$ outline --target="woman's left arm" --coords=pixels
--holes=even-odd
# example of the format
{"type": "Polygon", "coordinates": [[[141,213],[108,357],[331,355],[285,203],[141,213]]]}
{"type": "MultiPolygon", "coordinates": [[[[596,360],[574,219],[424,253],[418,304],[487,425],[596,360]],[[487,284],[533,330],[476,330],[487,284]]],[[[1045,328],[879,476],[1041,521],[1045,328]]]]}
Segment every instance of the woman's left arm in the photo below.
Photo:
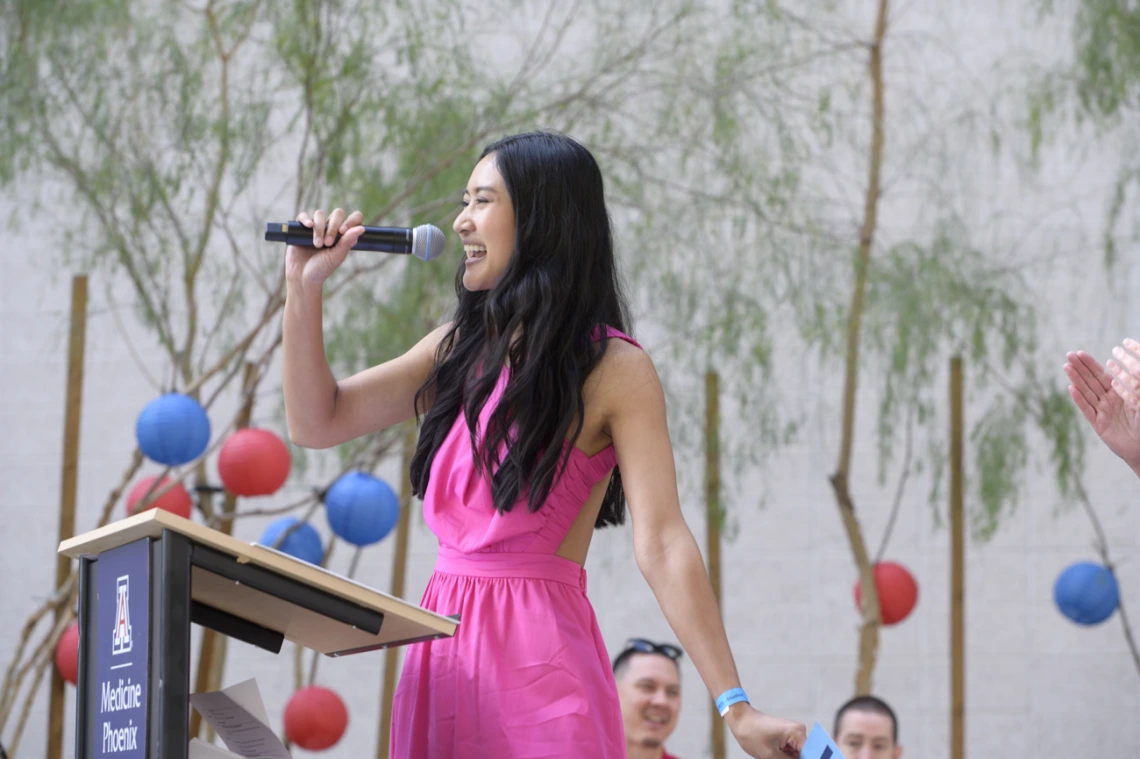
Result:
{"type": "MultiPolygon", "coordinates": [[[[668,432],[664,394],[658,375],[648,355],[639,350],[623,351],[610,362],[607,423],[617,456],[633,528],[635,558],[675,635],[689,656],[713,698],[741,685],[722,620],[699,548],[681,513],[673,453],[668,432]]],[[[725,720],[745,750],[755,757],[797,756],[806,738],[805,726],[760,714],[744,702],[731,706],[725,720]]]]}

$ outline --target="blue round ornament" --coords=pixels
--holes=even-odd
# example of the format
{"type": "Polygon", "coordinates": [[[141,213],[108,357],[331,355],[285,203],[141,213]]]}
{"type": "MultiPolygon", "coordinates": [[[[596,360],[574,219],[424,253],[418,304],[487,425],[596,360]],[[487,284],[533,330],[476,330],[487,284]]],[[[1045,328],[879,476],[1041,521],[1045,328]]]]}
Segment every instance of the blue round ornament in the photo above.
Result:
{"type": "Polygon", "coordinates": [[[302,523],[285,538],[281,545],[276,544],[281,535],[299,521],[295,516],[285,516],[274,521],[267,526],[257,543],[270,547],[312,564],[320,565],[324,556],[324,550],[320,535],[314,527],[307,522],[302,523]]]}
{"type": "Polygon", "coordinates": [[[1054,588],[1054,599],[1058,608],[1063,615],[1074,622],[1083,625],[1096,625],[1106,620],[1117,608],[1119,601],[1119,591],[1117,582],[1112,572],[1102,565],[1092,562],[1078,562],[1071,565],[1062,572],[1056,581],[1054,588]]]}
{"type": "Polygon", "coordinates": [[[330,527],[337,536],[356,546],[365,546],[380,541],[393,529],[399,517],[399,501],[391,486],[371,475],[360,471],[348,472],[336,480],[325,494],[326,514],[330,527]]]}
{"type": "Polygon", "coordinates": [[[136,436],[140,449],[148,459],[167,466],[178,466],[195,460],[207,449],[211,430],[207,414],[200,404],[191,397],[177,393],[167,393],[148,403],[140,413],[136,421],[136,436]]]}

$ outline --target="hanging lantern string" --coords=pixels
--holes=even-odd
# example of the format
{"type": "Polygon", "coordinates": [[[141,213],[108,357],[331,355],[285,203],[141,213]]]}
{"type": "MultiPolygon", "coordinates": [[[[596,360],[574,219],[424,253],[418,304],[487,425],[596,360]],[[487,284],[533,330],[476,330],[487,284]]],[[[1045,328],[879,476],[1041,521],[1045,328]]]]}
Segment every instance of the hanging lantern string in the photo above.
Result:
{"type": "Polygon", "coordinates": [[[319,502],[323,502],[331,485],[354,468],[371,472],[389,453],[400,438],[391,434],[381,433],[373,436],[362,444],[356,455],[349,457],[347,463],[322,487],[314,487],[312,493],[286,505],[277,507],[236,510],[229,514],[215,514],[208,524],[215,528],[219,522],[250,516],[277,516],[290,513],[301,507],[312,503],[314,498],[319,502]]]}
{"type": "MultiPolygon", "coordinates": [[[[196,496],[196,508],[202,512],[208,526],[216,529],[223,522],[241,516],[274,516],[292,512],[315,501],[323,502],[330,486],[341,477],[353,469],[371,470],[389,453],[396,440],[394,435],[379,434],[372,436],[361,445],[357,455],[350,457],[333,478],[322,487],[313,489],[313,493],[280,507],[240,510],[228,513],[221,512],[215,513],[203,505],[209,500],[201,496],[226,493],[226,487],[200,482],[191,487],[196,496]]],[[[151,482],[145,493],[136,501],[140,504],[152,504],[169,492],[178,487],[200,460],[224,446],[231,436],[231,431],[237,430],[236,417],[223,429],[221,434],[196,458],[182,467],[167,466],[151,482]]],[[[134,465],[127,477],[128,482],[138,468],[134,465]]],[[[118,500],[116,496],[107,506],[112,506],[118,500]]],[[[106,522],[105,518],[100,520],[101,525],[106,522]]],[[[105,512],[105,517],[109,518],[109,512],[105,512]]]]}
{"type": "Polygon", "coordinates": [[[363,550],[363,546],[358,546],[355,551],[351,560],[347,574],[348,579],[354,578],[363,550]]]}
{"type": "MultiPolygon", "coordinates": [[[[139,502],[144,502],[153,495],[155,500],[188,477],[199,460],[210,456],[222,446],[230,431],[236,428],[236,414],[215,440],[214,439],[198,457],[182,466],[166,466],[147,493],[139,502]],[[159,489],[157,485],[163,477],[169,477],[170,482],[159,489]]],[[[105,503],[97,527],[105,526],[109,521],[115,505],[143,462],[144,456],[141,447],[136,446],[131,462],[120,484],[110,495],[105,503]]],[[[199,498],[196,505],[206,518],[208,526],[215,527],[213,515],[209,514],[203,505],[205,499],[199,498]]],[[[195,486],[195,490],[200,493],[208,491],[197,490],[199,486],[195,486]]],[[[209,403],[202,405],[208,411],[209,403]]]]}
{"type": "MultiPolygon", "coordinates": [[[[238,360],[246,355],[254,340],[277,312],[280,303],[272,300],[266,307],[259,322],[211,367],[203,372],[183,389],[183,394],[193,397],[197,395],[207,381],[219,373],[223,375],[213,393],[200,405],[208,412],[240,368],[245,362],[238,360]]],[[[132,455],[132,460],[119,485],[112,491],[104,505],[97,526],[105,526],[109,521],[115,505],[142,463],[143,457],[141,449],[136,447],[132,455]]],[[[280,336],[278,340],[264,350],[254,363],[258,371],[254,381],[242,394],[243,399],[252,396],[269,362],[273,358],[280,336]]],[[[230,432],[237,428],[238,410],[218,437],[197,459],[211,455],[220,447],[230,432]]],[[[170,392],[176,392],[177,372],[173,371],[168,386],[170,392]]],[[[204,499],[200,499],[197,505],[213,526],[214,519],[203,506],[204,499]]],[[[171,477],[180,483],[189,472],[188,468],[171,477]]],[[[162,475],[170,474],[169,467],[162,475]]]]}

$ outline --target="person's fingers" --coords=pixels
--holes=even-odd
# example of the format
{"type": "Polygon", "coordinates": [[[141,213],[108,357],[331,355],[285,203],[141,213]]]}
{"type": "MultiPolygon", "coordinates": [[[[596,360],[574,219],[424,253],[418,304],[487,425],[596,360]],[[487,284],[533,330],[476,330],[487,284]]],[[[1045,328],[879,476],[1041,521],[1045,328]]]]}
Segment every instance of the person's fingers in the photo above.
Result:
{"type": "Polygon", "coordinates": [[[306,213],[302,211],[297,215],[296,220],[302,224],[307,227],[313,227],[313,221],[311,217],[306,213]]]}
{"type": "Polygon", "coordinates": [[[363,221],[363,213],[358,210],[350,214],[344,220],[340,226],[340,234],[344,234],[352,227],[361,225],[363,221]]]}
{"type": "Polygon", "coordinates": [[[328,219],[325,233],[324,242],[325,246],[332,246],[335,242],[345,217],[344,209],[336,208],[331,213],[328,219]]]}
{"type": "Polygon", "coordinates": [[[1140,399],[1132,391],[1127,388],[1118,380],[1114,379],[1112,385],[1114,391],[1120,398],[1123,403],[1134,410],[1140,410],[1140,399]]]}
{"type": "Polygon", "coordinates": [[[1101,397],[1110,390],[1094,375],[1093,370],[1080,358],[1079,354],[1068,353],[1068,362],[1063,367],[1064,372],[1071,382],[1081,393],[1089,404],[1096,405],[1101,397]]]}
{"type": "MultiPolygon", "coordinates": [[[[1112,381],[1112,388],[1115,394],[1126,404],[1133,409],[1140,408],[1140,391],[1133,385],[1137,381],[1130,374],[1120,371],[1112,381]]],[[[1120,368],[1113,363],[1109,363],[1115,374],[1120,368]]]]}
{"type": "Polygon", "coordinates": [[[1114,360],[1110,360],[1106,366],[1114,378],[1113,387],[1115,390],[1118,384],[1134,396],[1140,397],[1140,378],[1128,371],[1126,367],[1114,360]]]}
{"type": "Polygon", "coordinates": [[[313,215],[313,235],[314,247],[320,248],[323,247],[327,218],[323,210],[317,209],[313,215]]]}
{"type": "Polygon", "coordinates": [[[328,273],[329,275],[343,264],[352,246],[355,242],[355,235],[347,235],[340,238],[335,246],[329,248],[323,253],[327,258],[328,273]]]}
{"type": "Polygon", "coordinates": [[[1066,377],[1075,385],[1082,389],[1083,392],[1091,392],[1085,377],[1078,369],[1073,362],[1072,355],[1070,354],[1070,360],[1063,364],[1061,368],[1066,377]]]}
{"type": "Polygon", "coordinates": [[[341,235],[341,240],[337,247],[343,247],[346,254],[356,243],[364,231],[364,227],[358,225],[350,227],[341,235]]]}
{"type": "Polygon", "coordinates": [[[1096,416],[1096,409],[1087,402],[1080,391],[1071,384],[1068,388],[1070,396],[1082,414],[1090,424],[1095,424],[1096,416]]]}
{"type": "Polygon", "coordinates": [[[1127,351],[1123,348],[1118,346],[1113,349],[1113,357],[1135,378],[1140,378],[1140,359],[1127,351]]]}
{"type": "MultiPolygon", "coordinates": [[[[1111,387],[1111,377],[1105,370],[1097,360],[1085,351],[1079,351],[1074,354],[1069,354],[1071,362],[1074,355],[1076,359],[1076,365],[1083,368],[1087,371],[1091,383],[1094,379],[1105,392],[1111,387]]],[[[1102,394],[1098,391],[1098,395],[1102,394]]]]}
{"type": "Polygon", "coordinates": [[[332,255],[334,268],[339,266],[344,261],[352,247],[356,244],[360,236],[364,231],[362,226],[350,227],[348,231],[341,235],[335,246],[329,250],[332,255]]]}

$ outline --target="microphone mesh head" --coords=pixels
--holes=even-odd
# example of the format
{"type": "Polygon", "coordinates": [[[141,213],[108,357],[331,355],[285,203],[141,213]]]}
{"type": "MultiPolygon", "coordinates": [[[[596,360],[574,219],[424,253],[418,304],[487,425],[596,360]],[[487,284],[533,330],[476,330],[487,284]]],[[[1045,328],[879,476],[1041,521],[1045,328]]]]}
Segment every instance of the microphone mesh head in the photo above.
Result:
{"type": "Polygon", "coordinates": [[[429,261],[439,257],[444,250],[445,240],[443,232],[433,225],[425,224],[413,229],[412,255],[424,261],[429,261]]]}

